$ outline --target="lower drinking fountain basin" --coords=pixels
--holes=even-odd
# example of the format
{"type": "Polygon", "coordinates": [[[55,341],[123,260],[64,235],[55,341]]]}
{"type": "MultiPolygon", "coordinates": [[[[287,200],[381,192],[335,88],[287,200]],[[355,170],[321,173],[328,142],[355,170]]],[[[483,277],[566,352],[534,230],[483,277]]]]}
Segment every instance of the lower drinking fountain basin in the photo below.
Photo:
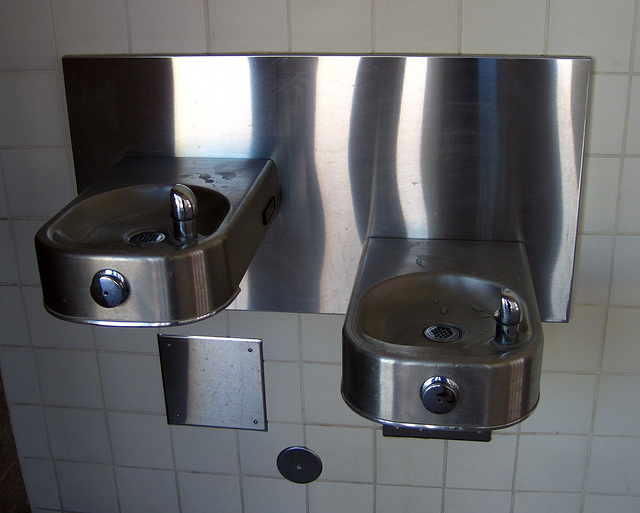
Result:
{"type": "Polygon", "coordinates": [[[342,394],[348,405],[361,416],[390,426],[450,430],[489,430],[503,428],[523,420],[532,412],[538,402],[543,338],[539,316],[524,245],[520,243],[434,240],[386,239],[367,239],[343,330],[343,367],[342,394]]]}

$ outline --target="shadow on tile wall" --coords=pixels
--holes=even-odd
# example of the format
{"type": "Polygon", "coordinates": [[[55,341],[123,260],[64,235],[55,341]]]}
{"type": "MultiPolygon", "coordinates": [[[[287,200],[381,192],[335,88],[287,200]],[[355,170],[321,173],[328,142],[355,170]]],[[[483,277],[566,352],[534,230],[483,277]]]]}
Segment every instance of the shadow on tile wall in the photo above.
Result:
{"type": "Polygon", "coordinates": [[[28,513],[31,511],[22,476],[18,457],[13,436],[9,416],[8,407],[0,374],[0,511],[7,513],[28,513]]]}

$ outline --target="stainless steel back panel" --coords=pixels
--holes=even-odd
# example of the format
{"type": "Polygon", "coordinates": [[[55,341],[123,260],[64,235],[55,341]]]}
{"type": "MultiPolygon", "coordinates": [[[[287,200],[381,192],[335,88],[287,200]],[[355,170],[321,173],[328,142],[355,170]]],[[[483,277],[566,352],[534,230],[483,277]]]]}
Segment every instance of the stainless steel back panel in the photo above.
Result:
{"type": "Polygon", "coordinates": [[[345,313],[365,236],[525,242],[543,321],[567,320],[573,269],[590,66],[588,58],[527,58],[391,56],[191,56],[169,57],[115,56],[111,57],[66,57],[63,62],[78,188],[82,190],[125,156],[169,156],[270,158],[276,163],[282,194],[281,209],[243,281],[242,292],[231,308],[270,311],[345,313]]]}

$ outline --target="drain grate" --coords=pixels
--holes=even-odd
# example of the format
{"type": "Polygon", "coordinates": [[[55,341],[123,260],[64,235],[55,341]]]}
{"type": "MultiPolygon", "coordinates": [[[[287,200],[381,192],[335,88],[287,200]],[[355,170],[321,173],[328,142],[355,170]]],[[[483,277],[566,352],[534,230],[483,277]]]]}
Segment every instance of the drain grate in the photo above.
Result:
{"type": "Polygon", "coordinates": [[[457,340],[462,336],[462,330],[456,326],[448,324],[436,324],[428,327],[424,330],[424,335],[430,340],[438,342],[449,342],[457,340]]]}
{"type": "Polygon", "coordinates": [[[128,241],[133,244],[152,245],[157,244],[165,240],[166,237],[164,233],[157,231],[144,231],[131,235],[128,239],[128,241]]]}

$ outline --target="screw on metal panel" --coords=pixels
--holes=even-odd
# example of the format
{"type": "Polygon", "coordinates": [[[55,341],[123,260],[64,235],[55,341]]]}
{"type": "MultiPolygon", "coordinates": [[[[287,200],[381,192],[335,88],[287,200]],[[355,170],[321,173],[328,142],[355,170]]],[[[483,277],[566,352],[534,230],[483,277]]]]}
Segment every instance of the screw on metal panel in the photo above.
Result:
{"type": "Polygon", "coordinates": [[[254,350],[252,348],[248,348],[248,352],[252,352],[254,350]]]}

